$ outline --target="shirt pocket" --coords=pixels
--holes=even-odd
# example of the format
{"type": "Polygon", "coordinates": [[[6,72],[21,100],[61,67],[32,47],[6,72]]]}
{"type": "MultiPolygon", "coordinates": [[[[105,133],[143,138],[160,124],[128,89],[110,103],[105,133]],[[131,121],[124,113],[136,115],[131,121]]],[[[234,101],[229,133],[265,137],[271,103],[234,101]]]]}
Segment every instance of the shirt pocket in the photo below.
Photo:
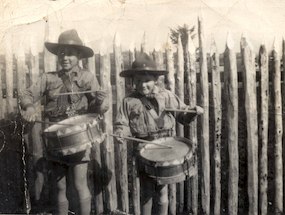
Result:
{"type": "Polygon", "coordinates": [[[140,117],[141,114],[142,116],[142,108],[139,107],[139,106],[135,106],[131,108],[129,115],[129,119],[131,120],[136,119],[140,117]]]}
{"type": "Polygon", "coordinates": [[[64,86],[61,80],[56,80],[52,82],[50,82],[48,83],[47,90],[47,95],[49,100],[51,100],[55,101],[58,97],[58,95],[55,95],[63,92],[66,92],[66,90],[64,90],[64,86]]]}
{"type": "Polygon", "coordinates": [[[145,133],[147,129],[146,128],[147,125],[146,124],[143,109],[141,108],[133,108],[135,109],[131,109],[129,116],[130,126],[131,130],[136,133],[145,133]]]}
{"type": "Polygon", "coordinates": [[[91,85],[92,81],[91,81],[93,78],[89,73],[83,72],[83,74],[80,74],[77,78],[76,76],[73,80],[77,87],[81,89],[82,90],[89,90],[91,89],[91,85]]]}

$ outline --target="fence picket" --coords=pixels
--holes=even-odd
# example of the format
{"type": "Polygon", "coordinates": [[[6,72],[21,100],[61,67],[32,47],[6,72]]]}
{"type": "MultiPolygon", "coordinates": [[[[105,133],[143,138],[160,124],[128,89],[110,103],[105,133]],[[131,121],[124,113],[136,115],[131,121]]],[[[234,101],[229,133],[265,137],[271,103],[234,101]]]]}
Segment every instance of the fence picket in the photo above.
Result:
{"type": "Polygon", "coordinates": [[[283,173],[282,150],[282,137],[283,133],[282,122],[282,111],[281,88],[281,79],[280,62],[279,55],[277,47],[276,40],[275,40],[273,49],[272,53],[274,60],[273,78],[274,94],[274,106],[275,114],[274,118],[275,122],[275,140],[274,147],[275,169],[275,203],[274,205],[276,214],[282,214],[283,212],[283,173]]]}
{"type": "Polygon", "coordinates": [[[267,151],[268,145],[268,105],[269,99],[268,95],[269,89],[268,60],[268,56],[265,45],[261,45],[259,52],[259,62],[260,72],[261,80],[260,78],[261,96],[261,102],[260,113],[261,117],[260,124],[260,133],[259,131],[261,141],[261,145],[260,166],[260,199],[259,203],[260,207],[260,215],[267,215],[267,206],[268,202],[267,198],[268,180],[267,178],[268,174],[268,155],[267,157],[268,149],[267,151]]]}
{"type": "Polygon", "coordinates": [[[26,74],[25,61],[25,57],[24,50],[22,44],[18,47],[18,50],[16,54],[15,53],[17,64],[17,90],[18,94],[22,94],[21,93],[25,88],[26,90],[26,74]]]}
{"type": "MultiPolygon", "coordinates": [[[[34,167],[35,167],[40,159],[42,159],[43,155],[44,148],[43,147],[43,143],[41,135],[42,131],[42,124],[36,122],[32,129],[31,134],[31,139],[32,141],[28,143],[29,151],[29,152],[33,152],[33,159],[31,159],[33,166],[34,167]]],[[[30,56],[30,66],[31,64],[30,73],[30,77],[32,84],[36,83],[40,74],[39,65],[39,54],[35,46],[35,38],[31,36],[31,42],[30,40],[31,45],[30,56]]],[[[34,194],[33,194],[36,201],[39,201],[41,197],[42,191],[44,184],[44,174],[40,171],[36,170],[35,172],[34,181],[35,181],[34,188],[34,194]]],[[[36,108],[37,109],[41,109],[41,101],[39,101],[34,104],[36,108]]],[[[42,117],[41,112],[38,112],[36,118],[37,120],[42,121],[42,117]]],[[[32,172],[30,171],[30,176],[32,179],[33,175],[32,172]]]]}
{"type": "Polygon", "coordinates": [[[175,72],[174,67],[174,63],[172,47],[169,37],[168,38],[166,45],[166,69],[168,72],[166,79],[167,81],[167,89],[168,89],[174,93],[175,91],[175,81],[174,74],[175,72]]]}
{"type": "Polygon", "coordinates": [[[87,65],[88,69],[92,74],[93,72],[93,74],[96,78],[96,67],[95,56],[93,56],[87,59],[87,65]]]}
{"type": "MultiPolygon", "coordinates": [[[[197,128],[197,119],[194,119],[189,126],[189,138],[192,143],[193,153],[193,158],[195,161],[195,167],[197,171],[196,175],[189,179],[191,180],[186,181],[187,202],[186,204],[187,212],[188,212],[192,211],[193,215],[197,215],[198,213],[198,157],[197,155],[198,151],[197,128]]],[[[189,62],[189,64],[187,74],[188,78],[186,79],[188,80],[187,84],[188,94],[189,106],[194,108],[197,104],[197,93],[196,78],[197,80],[196,73],[196,49],[192,40],[189,36],[187,49],[188,55],[187,57],[189,62]]]]}
{"type": "MultiPolygon", "coordinates": [[[[45,48],[44,49],[44,72],[56,71],[57,67],[57,59],[56,55],[55,55],[51,53],[45,48]]],[[[51,37],[50,33],[51,25],[50,27],[49,17],[47,16],[46,18],[44,40],[47,41],[51,41],[52,38],[51,37]]],[[[53,32],[55,28],[53,25],[53,32]]]]}
{"type": "Polygon", "coordinates": [[[204,110],[204,112],[201,116],[201,128],[200,133],[201,141],[200,146],[201,144],[202,167],[202,179],[201,190],[202,206],[203,214],[208,215],[210,214],[210,168],[209,145],[209,94],[208,79],[207,60],[205,44],[204,30],[203,21],[202,17],[198,17],[198,27],[200,55],[199,59],[200,69],[200,102],[201,106],[204,110]]]}
{"type": "MultiPolygon", "coordinates": [[[[169,40],[169,36],[168,38],[166,48],[166,68],[168,72],[167,76],[167,80],[166,87],[168,89],[172,92],[174,93],[175,91],[175,79],[174,72],[175,74],[174,66],[173,53],[171,43],[169,40]]],[[[176,215],[176,199],[177,201],[176,194],[176,184],[169,184],[168,187],[168,191],[169,207],[168,212],[169,210],[169,215],[176,215]]]]}
{"type": "MultiPolygon", "coordinates": [[[[120,174],[122,173],[126,173],[128,172],[127,165],[127,143],[123,143],[125,144],[116,144],[115,146],[117,159],[116,157],[116,168],[118,187],[118,196],[119,196],[118,200],[118,204],[121,208],[120,209],[124,212],[128,213],[129,211],[128,185],[128,174],[120,174]]],[[[123,64],[121,51],[120,40],[119,35],[116,33],[114,40],[113,48],[115,61],[115,66],[116,88],[116,95],[117,93],[116,100],[117,98],[116,104],[117,112],[119,108],[121,103],[125,95],[125,80],[119,75],[123,68],[123,64]]]]}
{"type": "Polygon", "coordinates": [[[247,145],[248,173],[248,186],[249,208],[249,214],[256,215],[258,214],[258,147],[257,124],[257,111],[256,88],[256,80],[255,57],[252,48],[248,41],[244,36],[241,40],[241,49],[242,57],[244,68],[244,79],[245,101],[245,105],[247,124],[247,145]]]}
{"type": "MultiPolygon", "coordinates": [[[[103,182],[108,184],[102,189],[105,189],[105,197],[104,202],[107,212],[114,211],[117,207],[117,202],[116,181],[115,177],[114,156],[114,151],[113,138],[108,135],[107,136],[102,145],[102,149],[103,165],[103,182]]],[[[113,127],[112,123],[113,121],[112,117],[113,113],[111,103],[112,105],[112,96],[111,79],[110,56],[105,49],[104,44],[102,44],[102,48],[100,54],[100,82],[102,89],[106,90],[108,94],[109,98],[110,109],[104,114],[104,129],[106,133],[113,134],[113,127]]]]}
{"type": "Polygon", "coordinates": [[[228,144],[229,160],[229,169],[228,192],[228,214],[232,215],[236,215],[238,211],[238,191],[239,165],[238,161],[239,157],[238,150],[238,88],[237,75],[236,56],[234,50],[234,44],[230,35],[228,35],[224,56],[225,72],[225,98],[228,98],[226,102],[227,111],[226,116],[227,140],[228,144]]]}
{"type": "Polygon", "coordinates": [[[6,72],[6,82],[5,80],[6,86],[6,107],[5,116],[7,116],[15,111],[15,107],[13,99],[13,61],[12,44],[13,44],[12,40],[12,36],[10,32],[7,32],[5,36],[5,54],[6,72]]]}
{"type": "MultiPolygon", "coordinates": [[[[130,178],[131,182],[131,191],[133,210],[133,214],[135,215],[139,215],[140,213],[140,183],[137,170],[137,160],[135,156],[136,150],[133,146],[133,144],[131,144],[127,147],[130,147],[129,151],[131,152],[131,169],[131,174],[130,178]]],[[[132,64],[136,57],[137,52],[135,48],[134,47],[134,43],[131,43],[130,46],[128,53],[129,57],[129,60],[128,65],[130,69],[132,65],[132,64]]],[[[126,79],[127,91],[131,90],[133,86],[132,80],[128,79],[126,79]]]]}
{"type": "Polygon", "coordinates": [[[212,95],[211,95],[213,103],[213,113],[214,123],[213,127],[214,127],[213,131],[214,149],[214,165],[213,163],[214,169],[214,192],[213,196],[214,200],[214,214],[217,215],[221,214],[220,208],[221,204],[221,135],[222,121],[221,98],[221,86],[219,66],[219,54],[218,54],[215,42],[213,41],[211,45],[210,66],[212,77],[212,95]]]}
{"type": "MultiPolygon", "coordinates": [[[[177,62],[177,68],[176,85],[175,89],[176,91],[176,95],[181,99],[179,100],[184,101],[184,60],[183,49],[181,40],[181,36],[179,35],[177,47],[177,57],[178,55],[177,62]]],[[[177,190],[178,200],[177,198],[178,206],[178,212],[181,213],[183,212],[184,206],[184,182],[179,182],[181,183],[177,183],[177,190]]],[[[184,128],[182,124],[178,123],[176,123],[176,128],[177,136],[183,137],[184,135],[184,128]]]]}
{"type": "MultiPolygon", "coordinates": [[[[99,215],[103,213],[104,212],[103,205],[103,195],[102,190],[103,192],[102,184],[103,186],[102,179],[102,175],[103,175],[102,171],[101,150],[100,151],[101,145],[102,144],[93,144],[92,147],[91,153],[92,158],[91,165],[91,170],[92,174],[91,176],[93,180],[91,182],[90,189],[93,189],[94,201],[94,209],[95,215],[99,215]]],[[[87,59],[87,66],[89,71],[96,77],[96,59],[95,55],[87,59]]],[[[93,47],[92,46],[91,43],[89,46],[93,47]]]]}
{"type": "MultiPolygon", "coordinates": [[[[161,50],[154,50],[152,55],[157,67],[157,69],[161,70],[165,70],[165,66],[163,60],[163,54],[161,50]]],[[[160,87],[165,88],[165,76],[163,75],[161,76],[159,76],[158,80],[158,84],[160,87]]]]}

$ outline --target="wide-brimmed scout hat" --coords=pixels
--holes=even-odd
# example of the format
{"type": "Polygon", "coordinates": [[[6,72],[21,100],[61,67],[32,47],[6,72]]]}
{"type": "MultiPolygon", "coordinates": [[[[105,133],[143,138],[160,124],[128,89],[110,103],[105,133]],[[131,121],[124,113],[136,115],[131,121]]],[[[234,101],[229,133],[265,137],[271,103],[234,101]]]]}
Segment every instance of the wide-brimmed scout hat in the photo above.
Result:
{"type": "Polygon", "coordinates": [[[79,37],[77,31],[73,29],[69,30],[68,30],[61,33],[58,39],[58,43],[45,42],[45,46],[47,49],[47,50],[56,55],[58,54],[58,49],[61,47],[65,47],[65,46],[69,47],[73,47],[79,50],[81,54],[81,57],[84,58],[92,57],[94,54],[93,50],[90,48],[86,46],[84,46],[82,41],[79,37]]]}
{"type": "Polygon", "coordinates": [[[132,65],[131,69],[125,70],[123,70],[120,74],[121,77],[132,77],[138,75],[158,75],[156,76],[164,75],[168,73],[166,70],[158,70],[154,61],[145,53],[138,53],[135,60],[132,64],[132,65]]]}

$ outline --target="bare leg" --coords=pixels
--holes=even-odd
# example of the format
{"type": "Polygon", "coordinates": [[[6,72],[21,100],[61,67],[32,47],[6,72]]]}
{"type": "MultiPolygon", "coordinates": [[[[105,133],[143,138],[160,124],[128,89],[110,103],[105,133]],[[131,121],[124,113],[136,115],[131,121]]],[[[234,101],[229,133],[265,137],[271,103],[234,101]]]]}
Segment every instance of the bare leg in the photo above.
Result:
{"type": "Polygon", "coordinates": [[[64,166],[59,164],[54,164],[53,167],[53,179],[55,180],[56,196],[56,206],[54,215],[67,215],[68,213],[68,201],[66,195],[66,181],[67,167],[64,166]]]}
{"type": "Polygon", "coordinates": [[[158,197],[158,210],[157,214],[160,215],[167,215],[168,213],[168,186],[166,185],[158,185],[157,187],[157,191],[159,196],[158,197]]]}
{"type": "Polygon", "coordinates": [[[80,206],[79,211],[80,215],[90,215],[91,209],[91,195],[88,186],[88,179],[87,175],[88,167],[88,163],[84,163],[82,164],[78,164],[70,168],[72,168],[72,169],[74,180],[75,187],[78,193],[79,199],[79,204],[80,206]]]}

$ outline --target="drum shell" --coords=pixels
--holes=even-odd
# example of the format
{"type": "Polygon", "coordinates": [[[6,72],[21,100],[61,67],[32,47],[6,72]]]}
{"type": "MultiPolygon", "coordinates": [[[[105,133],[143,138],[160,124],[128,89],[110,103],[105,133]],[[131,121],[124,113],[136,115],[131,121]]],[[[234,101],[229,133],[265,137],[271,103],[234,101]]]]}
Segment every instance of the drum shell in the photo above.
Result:
{"type": "Polygon", "coordinates": [[[158,185],[171,184],[180,182],[184,181],[193,176],[197,174],[197,170],[195,167],[195,163],[194,159],[189,159],[191,160],[186,160],[183,164],[167,166],[158,166],[150,165],[149,163],[145,163],[140,160],[139,163],[140,174],[144,174],[151,179],[155,181],[158,185]]]}
{"type": "MultiPolygon", "coordinates": [[[[92,142],[94,142],[95,136],[102,135],[98,122],[94,124],[82,123],[79,125],[70,126],[68,132],[62,132],[64,129],[53,131],[49,131],[47,128],[44,132],[44,136],[47,138],[46,149],[48,153],[59,156],[71,155],[79,152],[84,151],[89,147],[91,147],[92,142]]],[[[89,116],[93,118],[93,115],[89,116]]],[[[78,119],[81,116],[77,116],[78,119]]],[[[62,123],[66,121],[65,119],[62,123]]]]}
{"type": "MultiPolygon", "coordinates": [[[[66,149],[71,148],[75,148],[86,145],[91,143],[90,137],[87,132],[86,129],[85,131],[75,132],[73,132],[67,135],[63,135],[61,136],[56,134],[54,135],[47,136],[48,139],[47,150],[54,154],[60,154],[66,149]]],[[[84,147],[81,148],[83,149],[78,149],[77,152],[87,149],[84,147]]],[[[72,154],[70,153],[65,153],[68,154],[72,154]]]]}
{"type": "Polygon", "coordinates": [[[197,170],[192,150],[192,145],[189,139],[179,137],[174,138],[183,142],[188,145],[190,150],[185,156],[178,159],[179,160],[159,161],[155,161],[149,160],[144,157],[140,153],[143,149],[140,150],[138,158],[140,175],[141,173],[151,179],[160,185],[176,183],[181,182],[196,174],[197,174],[197,170]]]}

